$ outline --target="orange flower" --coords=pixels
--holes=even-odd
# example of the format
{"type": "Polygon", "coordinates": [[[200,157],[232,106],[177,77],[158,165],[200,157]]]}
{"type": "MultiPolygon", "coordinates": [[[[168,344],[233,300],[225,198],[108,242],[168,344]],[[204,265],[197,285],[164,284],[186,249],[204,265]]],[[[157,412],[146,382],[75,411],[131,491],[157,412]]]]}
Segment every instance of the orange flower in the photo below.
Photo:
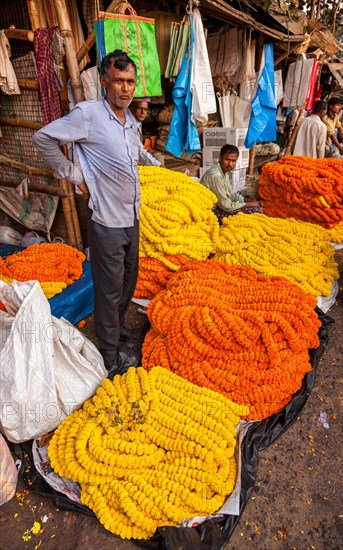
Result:
{"type": "Polygon", "coordinates": [[[316,299],[303,291],[300,287],[281,277],[267,277],[258,275],[251,268],[224,264],[214,260],[192,262],[181,267],[169,280],[166,288],[149,303],[148,314],[152,327],[144,341],[142,352],[142,364],[147,370],[158,364],[197,384],[222,393],[230,399],[251,409],[248,419],[263,419],[281,410],[300,387],[305,373],[311,369],[308,350],[318,346],[318,330],[320,323],[314,310],[316,299]]]}
{"type": "MultiPolygon", "coordinates": [[[[171,268],[167,267],[161,260],[154,258],[144,257],[139,259],[139,274],[134,296],[136,298],[150,299],[157,295],[160,291],[165,289],[167,282],[174,272],[171,268]]],[[[182,265],[183,265],[189,262],[183,255],[164,255],[170,264],[171,263],[175,265],[176,270],[182,265]]]]}
{"type": "Polygon", "coordinates": [[[292,218],[317,224],[327,228],[335,227],[343,218],[343,206],[342,202],[343,190],[343,160],[330,158],[324,159],[315,159],[306,157],[288,156],[278,161],[266,164],[263,168],[259,180],[259,194],[263,202],[264,212],[270,216],[286,218],[292,218]]]}

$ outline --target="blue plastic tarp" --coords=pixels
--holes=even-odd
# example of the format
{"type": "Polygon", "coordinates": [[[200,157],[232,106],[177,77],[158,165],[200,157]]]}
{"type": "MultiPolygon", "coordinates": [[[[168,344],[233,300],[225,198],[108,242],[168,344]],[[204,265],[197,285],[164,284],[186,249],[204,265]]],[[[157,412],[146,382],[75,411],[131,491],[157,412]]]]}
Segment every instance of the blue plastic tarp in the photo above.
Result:
{"type": "Polygon", "coordinates": [[[258,89],[256,94],[251,103],[252,111],[245,143],[245,147],[250,149],[255,142],[276,141],[276,115],[277,109],[275,95],[274,68],[274,53],[272,44],[266,44],[264,47],[264,66],[262,71],[258,80],[258,89]]]}
{"type": "Polygon", "coordinates": [[[191,17],[190,34],[190,43],[189,48],[184,57],[181,68],[175,83],[172,94],[174,105],[174,109],[171,121],[167,144],[165,148],[168,152],[179,158],[180,158],[184,150],[188,156],[201,150],[201,146],[196,124],[191,121],[191,116],[192,96],[190,88],[190,84],[192,67],[192,51],[194,39],[194,35],[191,17]]]}
{"type": "MultiPolygon", "coordinates": [[[[89,261],[83,261],[83,273],[79,279],[49,300],[52,315],[58,318],[63,317],[74,325],[92,313],[94,309],[94,300],[93,285],[91,271],[91,266],[89,261]]],[[[0,256],[3,257],[24,249],[14,245],[0,245],[0,256]]]]}

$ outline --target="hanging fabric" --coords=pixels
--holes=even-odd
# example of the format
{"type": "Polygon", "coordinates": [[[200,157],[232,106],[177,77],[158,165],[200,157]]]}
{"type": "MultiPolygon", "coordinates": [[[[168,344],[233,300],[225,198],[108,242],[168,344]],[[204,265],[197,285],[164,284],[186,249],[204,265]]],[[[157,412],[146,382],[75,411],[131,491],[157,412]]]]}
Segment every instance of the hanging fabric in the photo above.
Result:
{"type": "Polygon", "coordinates": [[[178,76],[184,57],[188,47],[190,26],[188,16],[185,16],[181,22],[172,24],[171,31],[171,42],[168,57],[165,73],[166,78],[174,79],[178,76]]]}
{"type": "Polygon", "coordinates": [[[238,83],[249,81],[254,79],[256,73],[255,68],[255,59],[256,41],[251,39],[251,32],[248,37],[246,31],[243,38],[242,53],[242,63],[238,73],[237,80],[238,83]]]}
{"type": "Polygon", "coordinates": [[[168,53],[170,49],[171,41],[171,34],[172,24],[177,22],[178,17],[176,13],[171,12],[168,3],[163,0],[156,4],[155,9],[156,10],[145,13],[144,16],[153,18],[155,21],[155,29],[157,48],[160,64],[161,74],[164,76],[168,58],[168,53]],[[164,10],[160,8],[165,8],[164,10]]]}
{"type": "Polygon", "coordinates": [[[158,96],[162,95],[160,67],[156,44],[154,19],[139,16],[128,2],[123,2],[117,6],[118,12],[113,14],[104,12],[98,12],[98,17],[94,24],[99,67],[104,56],[117,49],[125,51],[136,64],[137,70],[136,97],[158,96]],[[128,10],[129,14],[124,13],[128,10]]]}
{"type": "Polygon", "coordinates": [[[308,92],[305,104],[305,110],[309,110],[313,109],[315,101],[315,96],[317,80],[320,67],[320,64],[316,58],[315,57],[312,69],[311,74],[309,85],[308,92]]]}
{"type": "Polygon", "coordinates": [[[190,81],[192,70],[192,55],[194,38],[192,24],[190,27],[190,41],[188,51],[184,56],[180,71],[176,80],[173,90],[172,95],[174,103],[174,109],[171,121],[167,144],[165,150],[179,158],[181,157],[183,150],[189,155],[201,150],[200,140],[195,123],[191,119],[192,96],[190,88],[190,81]]]}
{"type": "Polygon", "coordinates": [[[230,103],[231,96],[229,91],[225,94],[221,95],[217,94],[218,103],[219,107],[220,119],[221,119],[222,127],[229,128],[233,127],[233,114],[230,103]]]}
{"type": "Polygon", "coordinates": [[[57,84],[54,67],[54,61],[52,53],[52,42],[55,30],[52,28],[38,28],[34,33],[34,47],[37,70],[37,76],[41,97],[41,104],[45,125],[61,117],[60,99],[57,84]]]}
{"type": "Polygon", "coordinates": [[[230,30],[226,30],[215,33],[209,35],[207,41],[208,54],[211,68],[212,76],[216,76],[225,77],[230,80],[232,76],[236,74],[240,67],[242,59],[242,53],[239,48],[243,47],[238,34],[237,27],[230,30]]]}
{"type": "Polygon", "coordinates": [[[283,107],[297,108],[304,109],[309,89],[314,61],[314,59],[306,59],[305,55],[302,53],[297,61],[289,65],[284,88],[283,107]]]}
{"type": "Polygon", "coordinates": [[[15,72],[13,68],[12,64],[10,60],[11,54],[11,50],[10,45],[4,30],[0,30],[0,88],[3,93],[7,95],[13,95],[21,93],[18,84],[15,72]]]}
{"type": "Polygon", "coordinates": [[[277,70],[275,71],[274,71],[275,91],[275,95],[276,105],[280,104],[283,98],[283,87],[282,70],[277,70]]]}
{"type": "Polygon", "coordinates": [[[232,97],[231,110],[233,114],[232,126],[235,128],[248,128],[251,114],[252,111],[251,102],[241,98],[237,95],[235,95],[230,97],[230,101],[232,97]]]}
{"type": "Polygon", "coordinates": [[[252,111],[247,135],[244,146],[250,149],[255,142],[276,141],[276,109],[275,94],[274,71],[274,52],[272,44],[265,44],[263,51],[262,60],[258,80],[258,89],[256,95],[251,103],[252,111]]]}
{"type": "Polygon", "coordinates": [[[191,110],[192,118],[192,122],[198,121],[203,124],[207,122],[208,118],[208,114],[215,113],[217,110],[215,95],[212,79],[203,25],[200,12],[198,8],[194,8],[191,15],[191,24],[193,36],[192,56],[192,69],[191,74],[190,87],[192,94],[192,106],[191,110]]]}

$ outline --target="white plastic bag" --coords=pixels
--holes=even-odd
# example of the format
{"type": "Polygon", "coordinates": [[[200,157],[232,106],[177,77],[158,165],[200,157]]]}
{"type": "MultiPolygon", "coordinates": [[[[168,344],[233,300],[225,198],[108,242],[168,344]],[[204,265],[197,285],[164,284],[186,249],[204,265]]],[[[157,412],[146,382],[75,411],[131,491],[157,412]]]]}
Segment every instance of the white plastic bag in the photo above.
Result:
{"type": "Polygon", "coordinates": [[[19,245],[21,244],[22,236],[19,232],[8,226],[1,226],[0,229],[0,244],[4,244],[19,245]]]}
{"type": "Polygon", "coordinates": [[[15,495],[16,489],[18,474],[13,458],[6,442],[1,433],[0,434],[0,506],[6,503],[15,495]]]}
{"type": "Polygon", "coordinates": [[[10,286],[0,280],[0,299],[4,304],[8,313],[0,311],[0,396],[1,400],[0,423],[3,432],[9,440],[17,443],[38,437],[56,428],[65,417],[81,406],[84,401],[93,394],[107,373],[101,356],[96,347],[66,320],[56,318],[51,315],[49,303],[37,281],[20,282],[14,281],[10,286]]]}

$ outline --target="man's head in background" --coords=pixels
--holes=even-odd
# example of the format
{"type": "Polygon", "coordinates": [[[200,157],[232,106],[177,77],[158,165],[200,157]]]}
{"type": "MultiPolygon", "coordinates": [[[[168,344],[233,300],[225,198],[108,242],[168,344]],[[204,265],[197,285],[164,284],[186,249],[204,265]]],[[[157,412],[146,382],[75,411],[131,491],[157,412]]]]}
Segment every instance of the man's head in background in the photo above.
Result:
{"type": "Polygon", "coordinates": [[[149,99],[147,98],[143,98],[141,99],[134,99],[130,105],[130,109],[132,113],[138,122],[142,123],[145,119],[148,113],[149,99]]]}
{"type": "Polygon", "coordinates": [[[223,172],[225,173],[230,172],[235,169],[239,153],[238,149],[235,145],[227,144],[222,147],[220,152],[219,159],[219,163],[223,172]]]}
{"type": "Polygon", "coordinates": [[[313,114],[315,114],[321,118],[321,119],[324,117],[327,112],[328,105],[327,102],[323,101],[317,101],[315,104],[313,112],[313,114]]]}

